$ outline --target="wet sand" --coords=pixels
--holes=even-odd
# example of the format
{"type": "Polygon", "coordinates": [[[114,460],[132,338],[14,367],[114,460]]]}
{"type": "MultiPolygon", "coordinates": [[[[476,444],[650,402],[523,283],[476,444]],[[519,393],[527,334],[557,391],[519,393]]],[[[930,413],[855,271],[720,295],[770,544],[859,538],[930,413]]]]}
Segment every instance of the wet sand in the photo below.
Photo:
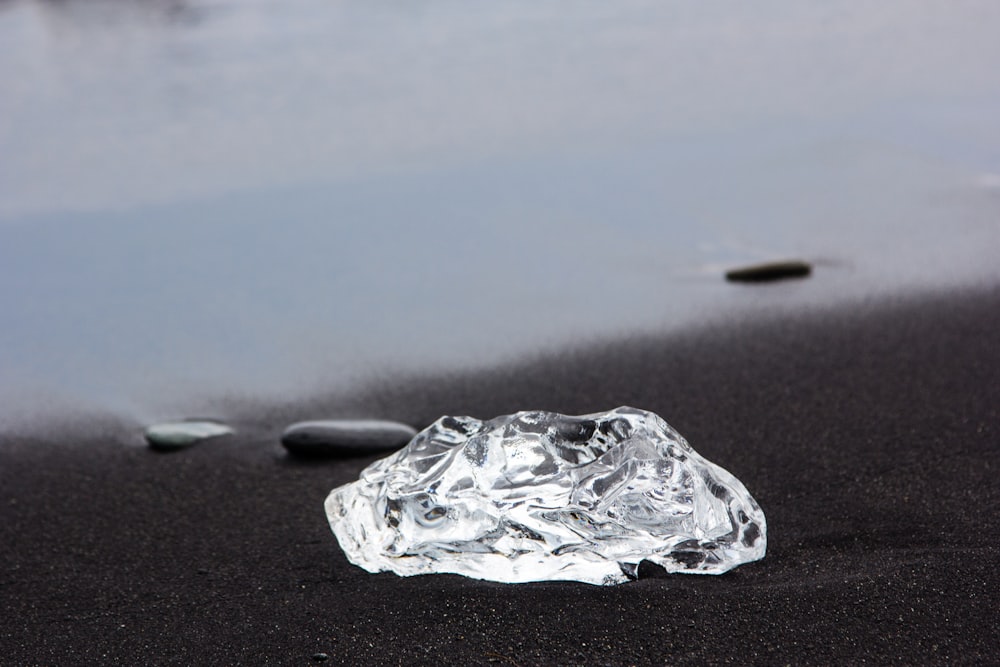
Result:
{"type": "Polygon", "coordinates": [[[84,418],[4,438],[0,446],[0,662],[7,664],[310,664],[319,651],[333,664],[764,664],[995,662],[996,656],[1000,514],[1000,288],[872,301],[758,322],[731,321],[679,334],[637,337],[554,354],[498,369],[380,380],[353,393],[279,405],[232,402],[228,411],[242,435],[166,455],[142,447],[137,426],[111,418],[84,418]],[[354,479],[372,459],[304,463],[286,458],[275,435],[295,418],[345,415],[392,418],[423,426],[445,412],[487,417],[529,407],[581,414],[624,404],[658,411],[702,453],[740,477],[768,515],[768,557],[719,577],[654,576],[613,588],[570,583],[505,585],[450,576],[371,575],[347,563],[326,524],[321,505],[330,488],[354,479]]]}

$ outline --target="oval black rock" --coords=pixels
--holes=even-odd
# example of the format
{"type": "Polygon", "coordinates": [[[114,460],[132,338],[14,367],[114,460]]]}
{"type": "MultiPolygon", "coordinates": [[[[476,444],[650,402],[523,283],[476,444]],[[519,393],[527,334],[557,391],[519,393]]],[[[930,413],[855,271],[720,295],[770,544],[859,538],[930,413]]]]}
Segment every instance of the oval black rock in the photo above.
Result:
{"type": "Polygon", "coordinates": [[[281,436],[281,442],[289,452],[298,456],[314,457],[360,456],[397,449],[408,443],[417,433],[416,429],[404,423],[382,420],[321,420],[315,421],[299,422],[288,427],[281,436]]]}
{"type": "Polygon", "coordinates": [[[755,265],[733,269],[726,272],[725,276],[728,281],[735,282],[765,282],[791,278],[800,278],[810,276],[812,269],[811,265],[803,261],[794,260],[792,261],[774,262],[755,265]]]}

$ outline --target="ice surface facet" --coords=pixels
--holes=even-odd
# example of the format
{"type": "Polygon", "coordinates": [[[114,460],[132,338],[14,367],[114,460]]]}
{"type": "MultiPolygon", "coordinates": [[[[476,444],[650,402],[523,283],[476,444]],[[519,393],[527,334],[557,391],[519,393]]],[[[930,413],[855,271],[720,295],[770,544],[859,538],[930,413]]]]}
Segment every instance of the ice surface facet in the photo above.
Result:
{"type": "Polygon", "coordinates": [[[737,478],[697,454],[680,434],[654,413],[623,407],[608,412],[583,416],[568,416],[547,412],[522,412],[485,421],[467,417],[443,417],[419,434],[404,449],[365,468],[358,481],[333,489],[324,504],[331,527],[349,560],[370,572],[391,571],[404,576],[432,573],[450,573],[503,582],[574,580],[595,584],[615,584],[636,578],[639,562],[648,560],[672,572],[719,574],[765,556],[766,526],[764,513],[737,478]]]}

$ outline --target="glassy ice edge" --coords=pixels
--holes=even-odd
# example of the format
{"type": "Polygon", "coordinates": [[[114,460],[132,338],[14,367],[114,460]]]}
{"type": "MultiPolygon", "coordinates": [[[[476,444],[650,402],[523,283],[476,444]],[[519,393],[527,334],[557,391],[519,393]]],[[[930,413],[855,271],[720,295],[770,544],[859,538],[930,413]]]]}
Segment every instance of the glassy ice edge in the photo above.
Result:
{"type": "Polygon", "coordinates": [[[333,489],[324,506],[333,531],[349,561],[371,572],[390,571],[403,576],[433,573],[450,573],[503,582],[569,580],[608,585],[636,579],[639,563],[646,559],[672,572],[720,574],[739,565],[765,557],[766,523],[762,510],[737,478],[696,453],[681,435],[656,414],[625,406],[608,412],[575,417],[540,411],[521,412],[484,421],[468,417],[443,417],[415,437],[404,449],[365,468],[358,481],[333,489]]]}

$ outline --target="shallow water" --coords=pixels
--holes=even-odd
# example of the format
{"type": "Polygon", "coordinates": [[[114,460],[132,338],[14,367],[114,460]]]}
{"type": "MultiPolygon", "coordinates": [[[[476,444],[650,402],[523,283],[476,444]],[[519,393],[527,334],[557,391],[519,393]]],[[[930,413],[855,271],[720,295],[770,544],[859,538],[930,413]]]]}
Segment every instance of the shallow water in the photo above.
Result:
{"type": "Polygon", "coordinates": [[[146,415],[174,414],[213,394],[287,395],[405,368],[490,362],[542,347],[634,330],[679,327],[708,317],[996,280],[1000,232],[1000,41],[1000,6],[993,3],[778,3],[695,6],[680,2],[440,4],[427,7],[297,0],[278,4],[260,1],[5,0],[0,15],[0,425],[27,410],[98,406],[146,415]],[[723,282],[723,269],[740,263],[789,257],[815,262],[813,278],[753,289],[723,282]]]}

